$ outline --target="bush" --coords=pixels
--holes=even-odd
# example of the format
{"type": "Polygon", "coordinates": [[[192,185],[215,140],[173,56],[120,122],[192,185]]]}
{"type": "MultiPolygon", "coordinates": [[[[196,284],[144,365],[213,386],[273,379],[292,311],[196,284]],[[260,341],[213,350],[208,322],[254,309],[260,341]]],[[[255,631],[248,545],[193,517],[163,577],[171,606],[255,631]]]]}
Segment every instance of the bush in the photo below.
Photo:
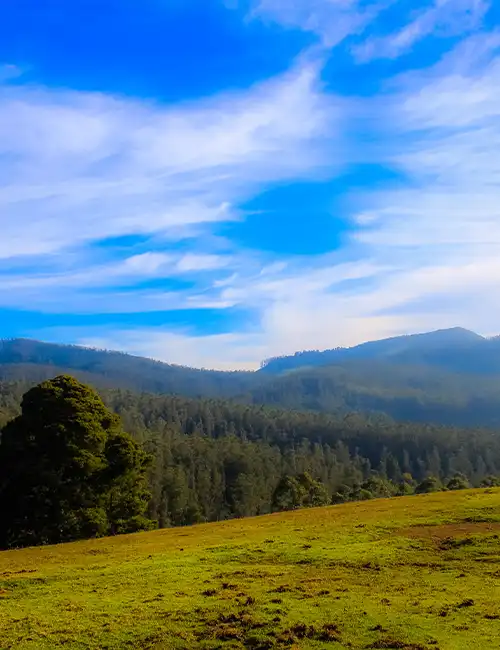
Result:
{"type": "Polygon", "coordinates": [[[433,476],[427,476],[422,482],[418,484],[415,490],[417,494],[437,492],[442,490],[442,486],[441,482],[437,477],[433,476]]]}
{"type": "Polygon", "coordinates": [[[458,490],[467,489],[471,487],[468,479],[464,474],[457,473],[447,481],[446,486],[447,490],[458,490]]]}

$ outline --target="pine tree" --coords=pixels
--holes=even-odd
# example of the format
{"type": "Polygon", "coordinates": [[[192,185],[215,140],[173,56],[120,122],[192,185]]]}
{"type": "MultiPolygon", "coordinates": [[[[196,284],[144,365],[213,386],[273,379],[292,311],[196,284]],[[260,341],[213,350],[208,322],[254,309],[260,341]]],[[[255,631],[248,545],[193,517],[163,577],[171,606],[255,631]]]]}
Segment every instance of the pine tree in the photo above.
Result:
{"type": "Polygon", "coordinates": [[[24,395],[21,414],[4,427],[0,447],[0,548],[55,543],[84,538],[137,530],[150,527],[151,523],[144,515],[150,496],[145,483],[149,457],[130,436],[122,431],[119,418],[107,409],[95,391],[68,376],[59,376],[32,389],[24,395]]]}

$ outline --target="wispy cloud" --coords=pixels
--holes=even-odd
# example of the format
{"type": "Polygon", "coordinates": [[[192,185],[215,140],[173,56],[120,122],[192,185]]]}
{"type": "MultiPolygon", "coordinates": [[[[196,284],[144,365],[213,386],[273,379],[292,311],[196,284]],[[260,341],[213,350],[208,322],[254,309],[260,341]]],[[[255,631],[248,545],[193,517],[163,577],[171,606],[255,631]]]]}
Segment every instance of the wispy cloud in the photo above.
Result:
{"type": "Polygon", "coordinates": [[[0,63],[0,83],[4,83],[16,79],[22,75],[24,71],[21,67],[15,64],[9,63],[0,63]]]}
{"type": "Polygon", "coordinates": [[[258,273],[266,259],[240,253],[237,257],[232,243],[213,236],[213,225],[243,218],[237,205],[272,183],[310,176],[325,168],[336,169],[345,163],[334,147],[342,141],[343,103],[322,91],[316,64],[301,60],[292,71],[247,90],[173,107],[98,94],[25,87],[0,86],[0,176],[5,180],[0,189],[0,209],[2,216],[2,238],[0,242],[0,306],[34,308],[51,312],[63,309],[84,313],[94,310],[130,312],[229,303],[210,288],[233,273],[258,273]],[[188,291],[179,290],[174,296],[167,291],[144,288],[144,281],[184,277],[195,283],[188,291]],[[146,237],[146,243],[134,254],[100,243],[124,236],[146,237]],[[189,239],[188,251],[174,247],[184,239],[189,239]],[[130,290],[138,287],[132,301],[130,290]]]}
{"type": "Polygon", "coordinates": [[[479,28],[491,4],[489,0],[435,0],[430,7],[415,11],[407,24],[398,30],[383,36],[370,38],[353,48],[353,52],[358,60],[365,61],[380,58],[396,58],[410,51],[417,42],[428,36],[447,37],[465,34],[479,28]]]}
{"type": "MultiPolygon", "coordinates": [[[[256,366],[255,359],[263,359],[267,349],[260,338],[247,332],[243,334],[235,333],[228,333],[205,336],[194,337],[188,332],[169,332],[148,329],[140,330],[118,332],[113,341],[121,349],[128,350],[134,354],[141,356],[146,356],[160,360],[166,360],[170,363],[181,365],[189,365],[201,368],[227,370],[238,368],[242,370],[254,370],[256,366]]],[[[79,340],[82,345],[102,349],[109,349],[110,339],[106,337],[83,337],[79,340]]]]}
{"type": "Polygon", "coordinates": [[[317,79],[314,68],[303,66],[284,76],[259,85],[247,92],[226,95],[202,102],[171,108],[103,95],[14,87],[0,88],[0,174],[6,181],[0,192],[3,237],[0,246],[0,257],[52,253],[68,247],[126,234],[159,235],[176,228],[177,238],[182,228],[188,236],[191,227],[238,218],[231,205],[269,180],[292,179],[326,162],[322,153],[323,136],[336,130],[336,109],[317,88],[317,79]]]}
{"type": "Polygon", "coordinates": [[[408,14],[406,4],[398,0],[374,0],[367,2],[360,0],[258,0],[253,6],[250,16],[279,23],[285,27],[294,28],[316,34],[324,47],[333,48],[349,37],[355,36],[358,41],[349,48],[357,60],[363,62],[375,59],[394,59],[410,51],[416,43],[429,36],[441,38],[459,36],[473,32],[481,27],[491,5],[491,0],[434,0],[429,4],[425,3],[408,14]],[[377,22],[378,17],[384,19],[384,14],[388,9],[399,10],[401,26],[394,30],[387,31],[382,20],[380,26],[377,22]],[[382,35],[370,36],[367,28],[374,26],[376,31],[382,31],[382,35]]]}
{"type": "Polygon", "coordinates": [[[384,7],[388,5],[390,1],[363,2],[362,0],[259,0],[254,6],[251,16],[277,22],[287,27],[296,28],[317,34],[325,47],[333,47],[340,43],[349,35],[362,33],[384,7]]]}

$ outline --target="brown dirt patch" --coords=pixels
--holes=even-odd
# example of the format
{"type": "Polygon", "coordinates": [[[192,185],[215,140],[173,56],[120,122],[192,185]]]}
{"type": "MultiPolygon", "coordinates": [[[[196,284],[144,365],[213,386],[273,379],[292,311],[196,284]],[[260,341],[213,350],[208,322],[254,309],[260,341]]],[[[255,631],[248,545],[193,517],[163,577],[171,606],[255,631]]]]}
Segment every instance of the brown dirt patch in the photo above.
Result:
{"type": "Polygon", "coordinates": [[[430,539],[438,541],[453,537],[457,537],[478,534],[486,534],[500,531],[500,522],[463,522],[461,523],[455,523],[439,525],[417,525],[410,527],[400,529],[396,532],[401,535],[411,538],[430,539]]]}

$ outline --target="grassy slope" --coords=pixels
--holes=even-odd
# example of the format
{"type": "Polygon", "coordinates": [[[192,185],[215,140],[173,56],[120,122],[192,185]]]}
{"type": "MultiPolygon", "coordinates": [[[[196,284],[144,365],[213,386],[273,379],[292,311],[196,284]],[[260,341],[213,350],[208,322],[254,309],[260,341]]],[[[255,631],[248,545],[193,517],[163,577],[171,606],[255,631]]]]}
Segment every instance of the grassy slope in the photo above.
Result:
{"type": "Polygon", "coordinates": [[[205,648],[389,648],[459,650],[500,647],[500,490],[482,490],[382,500],[100,540],[58,546],[0,553],[0,648],[32,649],[205,648]]]}

